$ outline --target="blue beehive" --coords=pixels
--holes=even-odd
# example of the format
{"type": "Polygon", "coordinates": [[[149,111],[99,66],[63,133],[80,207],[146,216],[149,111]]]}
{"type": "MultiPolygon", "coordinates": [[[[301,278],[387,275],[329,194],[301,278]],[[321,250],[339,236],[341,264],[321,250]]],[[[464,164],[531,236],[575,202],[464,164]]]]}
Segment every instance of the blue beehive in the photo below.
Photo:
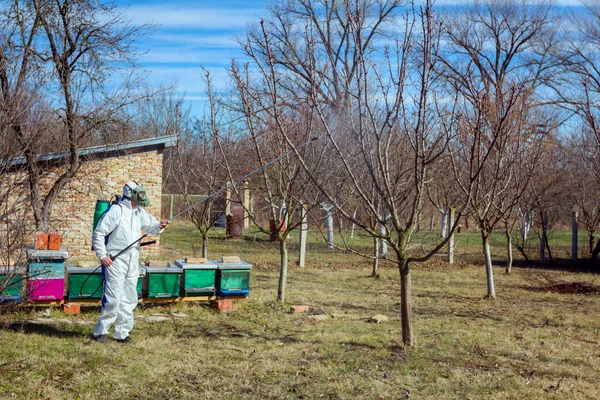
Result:
{"type": "Polygon", "coordinates": [[[239,263],[226,264],[221,262],[218,264],[216,284],[216,291],[218,296],[236,296],[245,297],[249,295],[250,270],[251,270],[252,265],[240,260],[239,263]]]}
{"type": "Polygon", "coordinates": [[[64,278],[65,274],[65,262],[68,257],[68,251],[63,247],[59,250],[38,250],[31,247],[27,250],[28,260],[28,279],[64,278]]]}

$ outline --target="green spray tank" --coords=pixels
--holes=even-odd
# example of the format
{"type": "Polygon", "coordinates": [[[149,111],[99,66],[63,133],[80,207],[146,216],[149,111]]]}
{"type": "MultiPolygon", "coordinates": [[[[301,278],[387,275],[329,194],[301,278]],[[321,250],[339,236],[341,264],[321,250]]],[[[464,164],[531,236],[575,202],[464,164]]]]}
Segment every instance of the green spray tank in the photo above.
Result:
{"type": "Polygon", "coordinates": [[[97,200],[96,202],[93,220],[93,227],[92,232],[96,229],[98,223],[102,216],[108,209],[110,205],[110,201],[106,200],[97,200]]]}

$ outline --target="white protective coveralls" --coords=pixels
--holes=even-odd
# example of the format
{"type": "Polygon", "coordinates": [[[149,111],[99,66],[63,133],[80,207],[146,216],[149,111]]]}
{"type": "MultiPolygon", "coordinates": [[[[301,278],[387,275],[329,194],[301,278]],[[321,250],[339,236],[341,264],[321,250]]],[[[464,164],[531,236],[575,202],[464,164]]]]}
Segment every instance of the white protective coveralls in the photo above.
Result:
{"type": "MultiPolygon", "coordinates": [[[[134,324],[133,311],[138,303],[137,290],[137,284],[139,273],[139,254],[140,244],[139,242],[115,259],[110,267],[102,267],[104,279],[104,294],[102,300],[102,309],[97,323],[94,329],[94,336],[106,335],[111,325],[115,322],[114,339],[123,340],[128,336],[134,324]]],[[[115,255],[142,236],[141,230],[153,234],[159,234],[160,223],[149,213],[139,206],[134,207],[129,199],[122,199],[116,204],[111,206],[107,213],[102,217],[93,233],[92,244],[99,259],[108,255],[115,255]],[[107,242],[105,246],[105,237],[110,234],[107,242]]]]}

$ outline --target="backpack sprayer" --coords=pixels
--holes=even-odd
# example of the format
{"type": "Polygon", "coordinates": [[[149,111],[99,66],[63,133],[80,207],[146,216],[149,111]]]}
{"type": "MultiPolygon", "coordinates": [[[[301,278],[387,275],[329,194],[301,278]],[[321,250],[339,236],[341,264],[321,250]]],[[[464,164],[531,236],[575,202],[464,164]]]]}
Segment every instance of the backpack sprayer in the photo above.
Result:
{"type": "MultiPolygon", "coordinates": [[[[318,137],[314,137],[309,140],[282,154],[276,158],[254,170],[243,176],[237,180],[226,185],[180,212],[167,221],[167,224],[171,222],[183,214],[200,204],[220,194],[227,189],[240,183],[249,177],[278,161],[285,157],[292,152],[295,152],[299,149],[318,139],[318,137]]],[[[109,255],[111,261],[113,261],[125,252],[149,235],[154,231],[146,233],[115,255],[109,255]]],[[[112,205],[117,203],[121,196],[116,195],[116,201],[105,206],[102,212],[98,212],[98,204],[94,217],[94,230],[101,217],[112,205]],[[99,213],[98,217],[96,220],[96,213],[99,213]]],[[[91,275],[103,265],[99,265],[83,283],[80,288],[80,298],[81,296],[81,290],[91,275]]],[[[139,246],[144,246],[156,243],[154,239],[153,241],[142,243],[139,246]]],[[[102,286],[99,286],[89,297],[93,296],[100,288],[102,286]]],[[[165,229],[159,229],[158,234],[162,233],[165,229]]],[[[144,191],[141,196],[146,196],[144,191]]],[[[140,188],[142,186],[138,184],[140,188]]]]}

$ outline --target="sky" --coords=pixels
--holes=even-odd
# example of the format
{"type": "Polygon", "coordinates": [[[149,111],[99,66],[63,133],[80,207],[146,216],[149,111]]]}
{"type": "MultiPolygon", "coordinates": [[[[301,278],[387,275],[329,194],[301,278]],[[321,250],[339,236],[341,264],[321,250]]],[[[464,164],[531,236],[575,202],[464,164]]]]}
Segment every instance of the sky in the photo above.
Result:
{"type": "MultiPolygon", "coordinates": [[[[137,39],[137,48],[142,54],[139,63],[147,71],[149,84],[153,86],[168,84],[176,84],[180,94],[184,94],[191,107],[191,113],[198,116],[203,115],[205,92],[200,65],[206,67],[213,75],[216,88],[224,88],[227,81],[227,70],[233,58],[242,62],[246,60],[239,46],[235,40],[236,35],[243,35],[248,26],[258,24],[262,16],[266,16],[266,0],[116,0],[117,6],[126,8],[127,17],[135,24],[153,23],[157,26],[149,36],[137,39]]],[[[441,6],[459,7],[464,0],[437,0],[436,5],[441,6]]],[[[579,0],[557,0],[558,5],[568,8],[579,4],[579,0]]]]}
{"type": "Polygon", "coordinates": [[[127,7],[126,12],[128,18],[135,24],[156,24],[151,35],[136,39],[136,47],[142,54],[138,63],[148,72],[148,80],[151,85],[176,84],[180,93],[185,93],[186,98],[191,103],[192,113],[200,116],[203,112],[205,92],[200,65],[206,67],[214,76],[214,81],[217,87],[224,87],[227,77],[227,68],[233,58],[240,61],[245,58],[239,46],[235,41],[236,35],[243,35],[249,24],[258,24],[261,16],[266,14],[266,3],[261,0],[128,0],[119,0],[116,4],[120,7],[127,7]]]}

